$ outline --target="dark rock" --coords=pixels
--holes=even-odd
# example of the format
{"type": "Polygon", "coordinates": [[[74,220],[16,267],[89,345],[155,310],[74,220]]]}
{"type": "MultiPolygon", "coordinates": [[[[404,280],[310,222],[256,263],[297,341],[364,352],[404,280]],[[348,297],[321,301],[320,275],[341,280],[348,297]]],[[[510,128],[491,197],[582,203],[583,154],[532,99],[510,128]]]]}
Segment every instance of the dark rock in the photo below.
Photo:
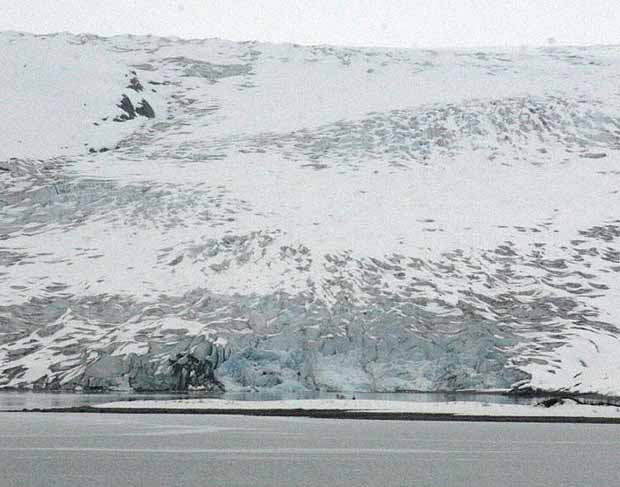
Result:
{"type": "Polygon", "coordinates": [[[137,77],[134,77],[130,79],[130,84],[126,87],[133,90],[137,92],[140,92],[144,90],[144,88],[140,81],[139,81],[137,77]]]}
{"type": "Polygon", "coordinates": [[[140,103],[136,108],[135,111],[140,115],[149,118],[153,118],[155,117],[155,113],[153,109],[149,103],[144,99],[142,99],[140,103]]]}
{"type": "Polygon", "coordinates": [[[577,404],[581,404],[582,405],[586,403],[574,397],[570,396],[561,396],[559,397],[553,397],[542,401],[536,404],[536,406],[546,407],[547,408],[559,405],[565,404],[567,401],[571,401],[577,404]]]}
{"type": "Polygon", "coordinates": [[[563,403],[562,399],[560,398],[551,398],[542,401],[537,404],[537,406],[540,406],[548,408],[559,404],[563,403]]]}
{"type": "Polygon", "coordinates": [[[113,121],[120,122],[135,119],[136,115],[136,112],[133,104],[127,95],[123,95],[121,101],[117,106],[125,112],[119,116],[115,117],[113,121]]]}

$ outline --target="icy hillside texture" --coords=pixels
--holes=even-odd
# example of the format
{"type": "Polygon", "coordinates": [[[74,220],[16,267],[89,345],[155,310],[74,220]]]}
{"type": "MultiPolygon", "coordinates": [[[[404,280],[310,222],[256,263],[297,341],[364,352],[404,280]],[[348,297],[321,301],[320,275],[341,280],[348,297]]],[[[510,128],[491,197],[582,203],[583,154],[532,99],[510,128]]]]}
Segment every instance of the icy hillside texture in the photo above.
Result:
{"type": "Polygon", "coordinates": [[[111,38],[62,34],[45,36],[2,33],[0,43],[0,388],[114,388],[144,390],[198,388],[286,391],[323,390],[392,391],[396,390],[535,389],[620,394],[620,47],[560,48],[482,52],[343,48],[122,36],[111,38]]]}

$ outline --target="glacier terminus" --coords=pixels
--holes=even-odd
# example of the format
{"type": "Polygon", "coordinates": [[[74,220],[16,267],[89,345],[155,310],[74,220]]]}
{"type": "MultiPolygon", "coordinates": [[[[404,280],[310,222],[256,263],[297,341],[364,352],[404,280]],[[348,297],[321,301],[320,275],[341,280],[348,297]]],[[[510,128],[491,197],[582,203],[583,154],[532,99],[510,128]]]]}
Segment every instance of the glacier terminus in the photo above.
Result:
{"type": "Polygon", "coordinates": [[[3,32],[0,41],[0,388],[55,390],[184,390],[301,392],[308,391],[555,391],[620,395],[620,49],[616,46],[441,50],[358,48],[130,36],[40,35],[3,32]]]}

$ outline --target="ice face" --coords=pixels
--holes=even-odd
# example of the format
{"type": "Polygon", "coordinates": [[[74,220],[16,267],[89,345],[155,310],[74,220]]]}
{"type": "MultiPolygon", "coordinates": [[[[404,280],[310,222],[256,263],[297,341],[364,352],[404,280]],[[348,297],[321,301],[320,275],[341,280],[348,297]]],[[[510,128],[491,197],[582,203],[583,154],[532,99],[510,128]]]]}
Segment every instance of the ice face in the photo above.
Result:
{"type": "Polygon", "coordinates": [[[620,128],[617,51],[609,47],[477,52],[354,49],[131,37],[33,36],[6,33],[0,36],[6,108],[0,127],[0,386],[17,387],[161,390],[193,388],[298,391],[313,389],[381,391],[532,388],[620,394],[617,296],[620,269],[618,171],[620,128]]]}

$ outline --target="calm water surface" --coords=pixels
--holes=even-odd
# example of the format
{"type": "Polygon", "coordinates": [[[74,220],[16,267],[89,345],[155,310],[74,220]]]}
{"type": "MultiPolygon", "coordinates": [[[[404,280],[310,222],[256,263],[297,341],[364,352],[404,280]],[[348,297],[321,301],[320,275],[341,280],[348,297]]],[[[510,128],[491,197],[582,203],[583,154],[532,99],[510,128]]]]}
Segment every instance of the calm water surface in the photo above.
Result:
{"type": "MultiPolygon", "coordinates": [[[[68,393],[0,391],[0,411],[30,409],[38,408],[42,409],[72,407],[116,401],[131,400],[170,399],[208,397],[241,400],[263,400],[331,398],[335,398],[337,394],[323,393],[308,393],[304,395],[294,394],[287,395],[262,393],[236,393],[218,394],[197,392],[188,394],[177,394],[173,393],[165,394],[113,393],[68,393]]],[[[348,393],[347,398],[354,396],[360,399],[377,399],[428,402],[459,401],[477,401],[484,402],[529,404],[539,399],[511,397],[498,394],[452,393],[348,393]]]]}
{"type": "Polygon", "coordinates": [[[0,483],[3,487],[84,486],[270,486],[381,486],[489,487],[493,486],[572,487],[617,485],[620,460],[620,425],[606,425],[373,421],[229,416],[9,413],[0,413],[0,483]]]}

